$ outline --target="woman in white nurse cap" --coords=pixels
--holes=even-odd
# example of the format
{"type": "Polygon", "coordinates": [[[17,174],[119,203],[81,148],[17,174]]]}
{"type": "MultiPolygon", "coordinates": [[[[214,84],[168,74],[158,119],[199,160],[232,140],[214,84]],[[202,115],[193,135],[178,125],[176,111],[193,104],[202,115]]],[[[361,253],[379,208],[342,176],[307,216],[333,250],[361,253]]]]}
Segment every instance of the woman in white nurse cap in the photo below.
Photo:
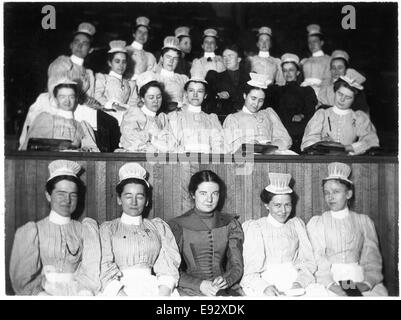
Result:
{"type": "Polygon", "coordinates": [[[308,285],[314,282],[313,274],[316,269],[311,245],[308,239],[304,222],[300,218],[291,216],[296,197],[293,191],[289,186],[291,175],[282,173],[269,173],[270,184],[261,192],[260,197],[268,215],[259,219],[246,221],[243,226],[245,240],[243,249],[244,261],[244,274],[241,281],[241,285],[246,295],[255,296],[303,295],[308,285]]]}
{"type": "Polygon", "coordinates": [[[119,179],[116,187],[117,197],[117,202],[122,208],[122,215],[114,220],[105,222],[101,225],[100,230],[102,248],[101,275],[103,295],[154,296],[170,296],[177,285],[179,276],[178,270],[181,260],[175,239],[168,225],[160,217],[150,220],[143,217],[151,200],[150,186],[146,178],[147,174],[146,170],[137,163],[126,163],[119,170],[119,179]]]}
{"type": "Polygon", "coordinates": [[[387,295],[387,289],[383,286],[382,259],[379,249],[378,240],[374,224],[370,217],[365,214],[359,214],[349,209],[350,202],[354,195],[354,185],[350,178],[351,169],[347,164],[336,162],[328,164],[328,176],[322,182],[324,198],[329,210],[320,215],[313,216],[307,226],[308,234],[312,244],[318,269],[315,275],[318,284],[323,287],[322,294],[345,296],[350,294],[349,288],[359,290],[359,295],[372,296],[380,296],[387,295]]]}
{"type": "Polygon", "coordinates": [[[76,210],[79,199],[82,195],[83,187],[82,181],[77,177],[82,168],[78,163],[67,160],[55,160],[49,164],[49,170],[50,176],[46,183],[46,198],[50,205],[50,215],[37,222],[28,222],[16,231],[10,262],[10,276],[15,295],[47,295],[62,296],[95,295],[100,288],[100,243],[97,222],[90,218],[85,218],[80,222],[70,217],[76,210]]]}

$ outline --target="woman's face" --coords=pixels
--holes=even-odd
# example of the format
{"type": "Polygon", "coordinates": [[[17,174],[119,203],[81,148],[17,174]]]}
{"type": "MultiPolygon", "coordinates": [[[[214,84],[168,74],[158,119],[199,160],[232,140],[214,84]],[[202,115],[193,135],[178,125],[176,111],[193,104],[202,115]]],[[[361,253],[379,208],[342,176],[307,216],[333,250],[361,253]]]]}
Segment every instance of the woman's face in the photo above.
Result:
{"type": "Polygon", "coordinates": [[[52,210],[65,217],[70,217],[75,210],[77,206],[78,198],[78,189],[77,184],[73,182],[68,180],[61,180],[55,184],[53,191],[49,195],[46,191],[46,196],[47,200],[50,204],[52,210]]]}
{"type": "Polygon", "coordinates": [[[202,48],[204,51],[205,52],[215,52],[215,51],[217,48],[216,39],[213,37],[208,36],[206,37],[205,37],[202,44],[202,48]]]}
{"type": "Polygon", "coordinates": [[[205,90],[205,86],[203,83],[197,82],[190,82],[188,85],[186,93],[188,98],[188,101],[191,105],[196,106],[201,106],[206,94],[205,90]]]}
{"type": "Polygon", "coordinates": [[[347,205],[348,200],[352,199],[352,191],[348,189],[345,185],[335,180],[329,180],[324,183],[323,189],[324,197],[327,204],[331,211],[339,211],[344,209],[347,205]]]}
{"type": "Polygon", "coordinates": [[[162,102],[162,93],[158,87],[149,87],[149,88],[146,92],[143,99],[142,100],[146,107],[151,111],[156,112],[160,109],[162,102]]]}
{"type": "Polygon", "coordinates": [[[341,59],[333,59],[331,63],[331,69],[330,67],[331,74],[333,81],[337,80],[340,76],[344,76],[346,72],[346,67],[344,61],[341,59]]]}
{"type": "Polygon", "coordinates": [[[56,99],[58,108],[63,110],[66,111],[73,111],[75,107],[76,101],[76,95],[74,89],[70,88],[60,88],[57,92],[57,94],[56,99]]]}
{"type": "Polygon", "coordinates": [[[253,89],[246,95],[244,94],[245,103],[244,103],[246,108],[252,113],[254,113],[258,112],[263,105],[265,98],[265,94],[263,90],[253,89]]]}
{"type": "Polygon", "coordinates": [[[148,39],[148,30],[146,27],[142,26],[138,27],[133,35],[134,39],[139,43],[143,45],[146,44],[146,43],[148,39]]]}
{"type": "Polygon", "coordinates": [[[85,59],[88,54],[89,54],[91,47],[91,43],[90,39],[87,35],[83,34],[76,34],[72,42],[70,44],[70,49],[72,54],[80,58],[85,59]]]}
{"type": "Polygon", "coordinates": [[[271,46],[271,40],[270,36],[266,34],[263,34],[258,37],[257,46],[260,51],[269,51],[269,50],[271,46]]]}
{"type": "Polygon", "coordinates": [[[354,92],[347,88],[342,86],[335,93],[335,105],[340,109],[341,109],[345,110],[350,108],[354,100],[354,92]]]}
{"type": "Polygon", "coordinates": [[[324,43],[318,36],[309,36],[308,39],[308,47],[311,53],[314,53],[320,50],[321,50],[322,47],[324,43]]]}
{"type": "Polygon", "coordinates": [[[284,195],[275,195],[272,199],[268,204],[265,204],[265,206],[271,216],[277,221],[281,223],[285,223],[290,215],[292,210],[292,202],[291,195],[287,194],[282,194],[284,195]]]}
{"type": "Polygon", "coordinates": [[[289,63],[284,63],[282,66],[282,70],[284,78],[286,82],[296,81],[299,74],[300,73],[297,68],[292,62],[287,62],[289,63]]]}
{"type": "Polygon", "coordinates": [[[111,61],[112,62],[108,61],[108,64],[111,70],[116,73],[120,75],[123,75],[125,71],[127,66],[127,62],[126,55],[125,53],[118,52],[116,53],[115,53],[111,61]]]}
{"type": "Polygon", "coordinates": [[[220,192],[219,194],[220,189],[218,184],[214,182],[202,182],[198,187],[193,197],[195,201],[195,207],[199,210],[207,213],[211,212],[215,210],[218,204],[219,198],[220,192]]]}
{"type": "Polygon", "coordinates": [[[162,67],[168,71],[173,71],[176,69],[179,59],[179,55],[177,51],[173,50],[169,50],[163,55],[162,60],[162,67]]]}
{"type": "Polygon", "coordinates": [[[191,52],[192,46],[191,38],[189,37],[182,37],[179,43],[180,50],[181,49],[185,54],[189,54],[191,52]]]}
{"type": "Polygon", "coordinates": [[[122,206],[123,212],[128,215],[133,217],[142,215],[143,212],[148,203],[146,193],[145,187],[141,184],[134,183],[130,183],[125,185],[122,192],[120,197],[117,197],[118,204],[122,206]]]}

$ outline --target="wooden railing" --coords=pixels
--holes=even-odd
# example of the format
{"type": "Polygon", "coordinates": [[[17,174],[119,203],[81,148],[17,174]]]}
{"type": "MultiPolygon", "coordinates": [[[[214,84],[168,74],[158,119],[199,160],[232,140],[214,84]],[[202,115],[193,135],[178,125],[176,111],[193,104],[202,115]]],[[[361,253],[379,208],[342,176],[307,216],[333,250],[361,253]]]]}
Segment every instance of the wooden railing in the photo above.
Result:
{"type": "Polygon", "coordinates": [[[148,217],[160,217],[166,221],[185,212],[193,205],[187,191],[190,176],[199,170],[208,169],[213,170],[225,181],[227,188],[227,195],[223,211],[238,215],[241,222],[267,215],[259,197],[260,193],[268,183],[268,172],[289,172],[295,181],[293,188],[299,198],[294,212],[307,223],[312,216],[320,214],[326,210],[320,181],[327,175],[327,163],[337,161],[348,163],[352,168],[352,179],[355,185],[355,198],[353,209],[357,212],[369,215],[374,221],[379,237],[383,261],[385,283],[391,295],[398,295],[398,160],[396,156],[382,157],[276,156],[237,157],[218,155],[197,155],[190,157],[175,154],[161,155],[155,158],[144,154],[124,153],[105,154],[101,153],[86,153],[8,152],[5,159],[5,189],[6,211],[5,217],[7,289],[11,292],[8,276],[8,264],[15,230],[26,222],[39,220],[49,214],[49,207],[44,194],[45,185],[48,175],[48,164],[54,159],[69,159],[79,162],[85,170],[81,177],[87,188],[81,217],[90,216],[100,223],[118,217],[121,213],[116,201],[115,187],[118,179],[118,171],[122,164],[132,161],[137,162],[144,166],[149,173],[149,181],[153,188],[152,206],[148,217]]]}

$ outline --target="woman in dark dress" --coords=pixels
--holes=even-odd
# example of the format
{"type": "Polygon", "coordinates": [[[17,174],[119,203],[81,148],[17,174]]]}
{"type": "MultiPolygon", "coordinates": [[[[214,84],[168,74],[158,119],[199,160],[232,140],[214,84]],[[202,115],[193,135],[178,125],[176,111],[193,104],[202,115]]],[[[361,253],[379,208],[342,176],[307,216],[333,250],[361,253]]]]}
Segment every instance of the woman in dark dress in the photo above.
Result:
{"type": "Polygon", "coordinates": [[[241,294],[236,290],[243,273],[243,259],[242,255],[243,237],[243,232],[240,224],[235,217],[222,213],[217,210],[223,199],[224,182],[212,171],[206,170],[198,172],[192,176],[188,187],[189,192],[195,203],[194,208],[182,215],[173,219],[169,223],[177,242],[182,258],[178,288],[179,295],[192,296],[237,296],[241,294]]]}

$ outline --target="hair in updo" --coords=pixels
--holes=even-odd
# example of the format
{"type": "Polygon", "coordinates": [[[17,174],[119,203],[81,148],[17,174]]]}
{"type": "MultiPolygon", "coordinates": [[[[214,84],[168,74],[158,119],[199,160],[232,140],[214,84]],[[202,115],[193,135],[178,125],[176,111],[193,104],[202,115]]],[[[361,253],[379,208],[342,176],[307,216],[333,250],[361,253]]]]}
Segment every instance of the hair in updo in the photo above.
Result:
{"type": "Polygon", "coordinates": [[[116,187],[116,192],[119,198],[120,198],[125,186],[132,183],[137,184],[143,185],[145,192],[146,199],[150,199],[150,188],[144,180],[136,178],[129,178],[122,180],[116,187]]]}
{"type": "Polygon", "coordinates": [[[83,182],[79,179],[76,177],[69,175],[59,175],[47,181],[45,188],[47,193],[50,195],[55,188],[56,184],[61,181],[66,180],[75,183],[78,189],[78,193],[82,192],[84,188],[83,182]]]}
{"type": "Polygon", "coordinates": [[[162,86],[158,81],[151,81],[141,87],[139,91],[139,95],[141,98],[145,98],[144,97],[147,92],[149,88],[154,87],[158,88],[163,95],[163,91],[162,86]]]}
{"type": "Polygon", "coordinates": [[[54,97],[57,97],[58,91],[63,88],[70,88],[74,90],[75,95],[79,94],[78,93],[78,86],[76,84],[68,83],[61,83],[54,87],[53,92],[54,97]]]}
{"type": "MultiPolygon", "coordinates": [[[[270,203],[274,196],[279,195],[277,194],[276,194],[266,190],[267,189],[263,189],[261,193],[260,194],[260,198],[263,203],[268,204],[270,203]]],[[[294,195],[294,191],[293,193],[287,193],[284,195],[289,195],[291,198],[291,202],[293,202],[294,195]]]]}
{"type": "Polygon", "coordinates": [[[334,82],[334,92],[338,91],[341,87],[344,87],[350,90],[354,93],[354,97],[359,94],[360,90],[352,86],[342,79],[340,78],[334,82]]]}

